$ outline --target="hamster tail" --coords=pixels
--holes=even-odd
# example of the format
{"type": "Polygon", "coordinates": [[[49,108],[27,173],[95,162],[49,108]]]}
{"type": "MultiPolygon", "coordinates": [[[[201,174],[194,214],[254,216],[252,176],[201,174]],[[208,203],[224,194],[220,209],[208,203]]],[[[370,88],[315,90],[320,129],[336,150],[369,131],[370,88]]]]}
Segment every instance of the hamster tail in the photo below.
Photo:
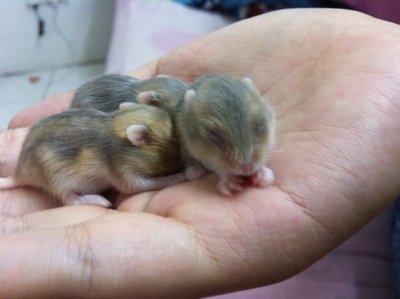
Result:
{"type": "Polygon", "coordinates": [[[3,189],[12,189],[18,186],[20,186],[19,185],[11,175],[10,177],[2,178],[0,178],[0,190],[3,189]]]}

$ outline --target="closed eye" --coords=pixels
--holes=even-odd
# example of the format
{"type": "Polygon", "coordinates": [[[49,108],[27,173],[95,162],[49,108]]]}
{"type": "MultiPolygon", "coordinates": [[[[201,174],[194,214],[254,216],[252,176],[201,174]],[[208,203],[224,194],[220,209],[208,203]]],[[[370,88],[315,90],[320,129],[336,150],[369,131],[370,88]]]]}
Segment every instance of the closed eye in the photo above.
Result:
{"type": "Polygon", "coordinates": [[[218,144],[223,143],[224,139],[225,139],[222,133],[222,132],[217,129],[212,128],[208,128],[207,131],[207,135],[211,141],[218,144]]]}

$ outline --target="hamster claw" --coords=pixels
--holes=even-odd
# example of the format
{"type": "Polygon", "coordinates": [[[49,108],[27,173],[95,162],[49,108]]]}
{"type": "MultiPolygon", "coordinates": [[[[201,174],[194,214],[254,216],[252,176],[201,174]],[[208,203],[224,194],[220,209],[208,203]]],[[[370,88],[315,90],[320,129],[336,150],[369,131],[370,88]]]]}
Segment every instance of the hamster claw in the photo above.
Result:
{"type": "MultiPolygon", "coordinates": [[[[228,176],[221,176],[219,181],[217,185],[217,189],[224,195],[231,196],[234,191],[240,191],[243,189],[243,185],[246,181],[244,177],[236,175],[232,175],[228,176]]],[[[254,186],[262,188],[266,187],[270,185],[274,182],[274,176],[273,171],[267,167],[263,167],[257,171],[252,175],[250,176],[251,184],[254,186]]]]}
{"type": "Polygon", "coordinates": [[[266,187],[270,185],[274,182],[274,175],[273,171],[269,168],[264,166],[253,174],[251,177],[251,181],[252,185],[258,187],[262,188],[266,187]]]}
{"type": "Polygon", "coordinates": [[[241,191],[243,188],[242,184],[243,186],[244,181],[243,177],[234,175],[232,176],[221,177],[220,180],[217,185],[217,189],[222,193],[225,195],[230,196],[232,195],[232,191],[241,191]]]}

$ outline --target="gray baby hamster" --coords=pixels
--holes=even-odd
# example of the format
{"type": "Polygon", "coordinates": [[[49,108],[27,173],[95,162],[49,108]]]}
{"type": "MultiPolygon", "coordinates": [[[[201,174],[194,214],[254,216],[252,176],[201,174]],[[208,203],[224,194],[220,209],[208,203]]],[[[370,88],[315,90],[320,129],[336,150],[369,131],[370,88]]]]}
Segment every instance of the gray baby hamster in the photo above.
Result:
{"type": "Polygon", "coordinates": [[[226,75],[209,75],[200,78],[193,83],[177,106],[176,127],[187,175],[190,178],[196,179],[204,173],[203,167],[216,173],[219,178],[217,187],[224,194],[229,195],[234,191],[242,190],[243,181],[248,177],[252,185],[263,187],[272,183],[274,179],[273,172],[266,165],[271,150],[275,143],[276,125],[275,113],[272,108],[265,100],[249,78],[238,78],[226,75]]]}
{"type": "Polygon", "coordinates": [[[77,89],[72,101],[71,108],[96,109],[105,112],[112,112],[118,109],[121,104],[132,103],[136,103],[138,98],[142,101],[146,101],[146,99],[161,98],[164,104],[164,108],[169,112],[173,112],[178,101],[183,95],[187,89],[187,85],[180,80],[167,76],[159,76],[146,80],[141,81],[129,76],[116,74],[108,74],[92,79],[84,84],[77,89]]]}
{"type": "Polygon", "coordinates": [[[170,116],[165,110],[147,105],[136,104],[126,109],[110,113],[93,110],[72,109],[62,113],[48,117],[36,123],[30,130],[23,144],[16,171],[12,177],[0,179],[0,188],[10,188],[23,185],[41,188],[65,205],[78,204],[90,204],[109,207],[111,203],[105,198],[98,194],[107,188],[112,187],[123,193],[129,194],[158,189],[187,180],[183,172],[175,173],[183,169],[180,160],[177,141],[170,116]]]}

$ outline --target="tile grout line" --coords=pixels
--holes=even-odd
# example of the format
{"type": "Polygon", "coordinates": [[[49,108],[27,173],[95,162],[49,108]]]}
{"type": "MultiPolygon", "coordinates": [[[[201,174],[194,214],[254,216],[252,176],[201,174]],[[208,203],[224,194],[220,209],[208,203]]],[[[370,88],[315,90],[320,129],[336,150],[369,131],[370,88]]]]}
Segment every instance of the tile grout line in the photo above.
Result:
{"type": "Polygon", "coordinates": [[[43,68],[39,68],[28,70],[14,71],[4,72],[0,73],[0,79],[2,78],[6,78],[20,76],[27,75],[38,72],[51,71],[55,69],[61,69],[59,68],[65,69],[79,67],[90,66],[100,64],[105,64],[107,60],[103,59],[98,59],[96,60],[92,60],[84,62],[77,63],[73,63],[56,66],[43,68]]]}
{"type": "Polygon", "coordinates": [[[6,128],[9,122],[15,114],[53,95],[58,94],[64,90],[71,90],[71,86],[77,86],[83,82],[83,80],[87,80],[94,76],[103,74],[105,63],[95,63],[97,64],[85,65],[81,65],[74,67],[63,68],[63,67],[58,68],[54,67],[43,73],[46,74],[37,74],[41,79],[41,83],[37,85],[32,83],[27,82],[27,75],[34,75],[31,73],[4,78],[4,84],[0,85],[0,90],[5,91],[0,98],[0,128],[6,128]],[[2,100],[4,100],[11,105],[8,106],[3,106],[2,100]],[[13,89],[18,86],[22,86],[22,88],[17,88],[19,92],[14,92],[13,89]]]}
{"type": "Polygon", "coordinates": [[[51,73],[47,82],[44,88],[41,98],[38,100],[41,101],[47,98],[48,93],[52,84],[53,84],[56,72],[57,72],[57,70],[56,68],[50,71],[51,73]]]}

